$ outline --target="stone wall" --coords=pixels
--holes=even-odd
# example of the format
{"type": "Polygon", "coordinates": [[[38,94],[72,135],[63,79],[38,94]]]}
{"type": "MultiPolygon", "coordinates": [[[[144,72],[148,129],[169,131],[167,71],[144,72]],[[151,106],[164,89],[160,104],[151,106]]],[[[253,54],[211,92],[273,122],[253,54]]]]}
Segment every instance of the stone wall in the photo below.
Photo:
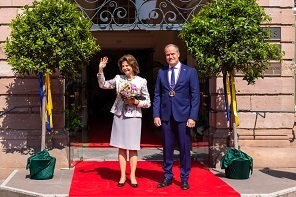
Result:
{"type": "MultiPolygon", "coordinates": [[[[270,41],[280,44],[281,48],[285,53],[279,74],[265,76],[265,78],[257,80],[255,85],[248,85],[246,81],[243,81],[241,76],[237,75],[235,78],[237,95],[238,110],[244,111],[239,113],[240,124],[237,128],[238,136],[238,145],[241,150],[253,157],[255,167],[296,167],[296,163],[295,159],[296,153],[295,137],[294,130],[295,114],[293,113],[295,105],[294,100],[295,83],[294,76],[294,57],[295,51],[294,47],[295,34],[295,30],[293,26],[295,20],[293,11],[294,1],[290,0],[259,0],[258,4],[263,7],[266,13],[272,16],[271,27],[280,27],[281,31],[280,40],[274,40],[270,41]],[[276,162],[282,160],[286,162],[276,162]]],[[[219,112],[211,113],[211,121],[213,137],[211,150],[212,152],[212,161],[214,167],[218,164],[221,157],[233,144],[233,138],[229,129],[224,112],[225,108],[225,102],[223,92],[223,81],[222,76],[211,80],[211,107],[219,112]]]]}
{"type": "MultiPolygon", "coordinates": [[[[20,76],[12,72],[10,64],[8,65],[3,47],[6,39],[10,34],[11,30],[9,26],[12,19],[16,18],[17,14],[22,13],[22,7],[25,5],[31,5],[34,0],[0,0],[0,75],[0,112],[14,108],[16,108],[0,117],[0,145],[1,159],[0,168],[11,167],[24,167],[27,158],[33,153],[40,151],[41,145],[41,119],[39,107],[29,108],[18,108],[21,106],[40,105],[39,92],[39,84],[37,76],[20,76]]],[[[64,93],[63,95],[64,80],[55,75],[51,78],[51,83],[53,102],[53,118],[54,128],[46,134],[46,146],[57,159],[57,167],[68,167],[66,148],[68,145],[68,135],[64,130],[64,93]]]]}

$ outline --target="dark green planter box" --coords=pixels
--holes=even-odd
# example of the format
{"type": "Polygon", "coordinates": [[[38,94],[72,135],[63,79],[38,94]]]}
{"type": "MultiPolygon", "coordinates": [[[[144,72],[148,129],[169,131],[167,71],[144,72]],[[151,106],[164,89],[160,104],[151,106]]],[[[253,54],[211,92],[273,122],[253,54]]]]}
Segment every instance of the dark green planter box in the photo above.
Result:
{"type": "Polygon", "coordinates": [[[53,157],[49,159],[41,159],[31,160],[31,163],[29,168],[30,172],[30,178],[33,179],[40,180],[44,180],[53,178],[56,161],[56,158],[53,157]]]}
{"type": "Polygon", "coordinates": [[[248,160],[234,160],[231,164],[231,165],[226,168],[225,167],[225,172],[226,178],[235,179],[248,179],[250,174],[250,161],[248,160]]]}
{"type": "Polygon", "coordinates": [[[33,179],[40,180],[44,180],[53,178],[56,161],[56,158],[49,155],[48,151],[45,149],[42,151],[38,152],[30,157],[28,158],[27,163],[26,169],[29,169],[30,173],[30,178],[33,179]]]}

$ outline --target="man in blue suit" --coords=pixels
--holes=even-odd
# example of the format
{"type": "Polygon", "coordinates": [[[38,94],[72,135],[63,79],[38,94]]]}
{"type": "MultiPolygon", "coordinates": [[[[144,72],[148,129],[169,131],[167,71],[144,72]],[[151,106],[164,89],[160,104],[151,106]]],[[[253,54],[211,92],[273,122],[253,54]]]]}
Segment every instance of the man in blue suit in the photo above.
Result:
{"type": "Polygon", "coordinates": [[[173,180],[173,175],[172,170],[174,154],[174,147],[175,137],[178,137],[178,142],[180,154],[180,167],[181,189],[186,190],[190,188],[188,181],[190,170],[191,172],[191,134],[190,129],[194,127],[198,116],[199,104],[200,99],[199,96],[199,83],[196,69],[183,64],[179,60],[180,53],[178,47],[173,44],[168,44],[164,50],[168,66],[159,69],[154,92],[153,111],[154,125],[158,127],[161,126],[162,133],[163,153],[163,160],[164,180],[157,185],[158,189],[164,187],[171,185],[173,180]]]}

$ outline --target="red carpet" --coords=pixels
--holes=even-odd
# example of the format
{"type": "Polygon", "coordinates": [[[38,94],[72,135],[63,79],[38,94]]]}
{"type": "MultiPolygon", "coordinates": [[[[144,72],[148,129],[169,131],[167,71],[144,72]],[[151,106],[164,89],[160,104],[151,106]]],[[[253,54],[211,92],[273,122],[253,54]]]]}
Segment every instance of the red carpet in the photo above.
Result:
{"type": "MultiPolygon", "coordinates": [[[[189,183],[191,187],[190,189],[184,191],[180,189],[179,169],[177,161],[172,169],[176,177],[171,186],[164,188],[157,188],[156,186],[158,182],[162,180],[163,176],[163,172],[161,168],[161,162],[139,161],[136,174],[139,187],[134,189],[130,186],[130,182],[128,179],[125,186],[121,188],[116,187],[119,180],[120,174],[118,162],[114,161],[105,161],[103,162],[82,162],[77,164],[75,168],[69,195],[70,197],[74,197],[112,196],[185,196],[208,197],[240,197],[239,193],[213,174],[207,168],[200,164],[195,162],[192,163],[192,170],[190,176],[189,183]]],[[[127,165],[127,171],[130,169],[127,165]]]]}

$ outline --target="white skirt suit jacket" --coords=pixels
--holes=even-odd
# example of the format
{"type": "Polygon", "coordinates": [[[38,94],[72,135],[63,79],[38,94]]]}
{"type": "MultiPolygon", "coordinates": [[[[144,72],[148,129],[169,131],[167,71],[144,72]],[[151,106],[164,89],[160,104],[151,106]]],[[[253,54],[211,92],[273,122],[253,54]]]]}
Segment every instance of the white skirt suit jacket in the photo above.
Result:
{"type": "Polygon", "coordinates": [[[137,76],[133,79],[131,81],[132,84],[136,85],[136,86],[139,91],[139,97],[140,95],[139,104],[137,105],[133,105],[129,106],[124,104],[124,101],[119,93],[122,88],[128,81],[125,75],[116,75],[113,79],[109,80],[105,80],[104,73],[100,74],[98,73],[97,75],[99,87],[103,89],[116,89],[116,92],[117,96],[115,101],[110,111],[112,113],[116,115],[121,116],[123,112],[124,117],[142,117],[142,113],[141,108],[149,108],[151,105],[150,97],[147,86],[147,80],[141,77],[137,76]]]}

